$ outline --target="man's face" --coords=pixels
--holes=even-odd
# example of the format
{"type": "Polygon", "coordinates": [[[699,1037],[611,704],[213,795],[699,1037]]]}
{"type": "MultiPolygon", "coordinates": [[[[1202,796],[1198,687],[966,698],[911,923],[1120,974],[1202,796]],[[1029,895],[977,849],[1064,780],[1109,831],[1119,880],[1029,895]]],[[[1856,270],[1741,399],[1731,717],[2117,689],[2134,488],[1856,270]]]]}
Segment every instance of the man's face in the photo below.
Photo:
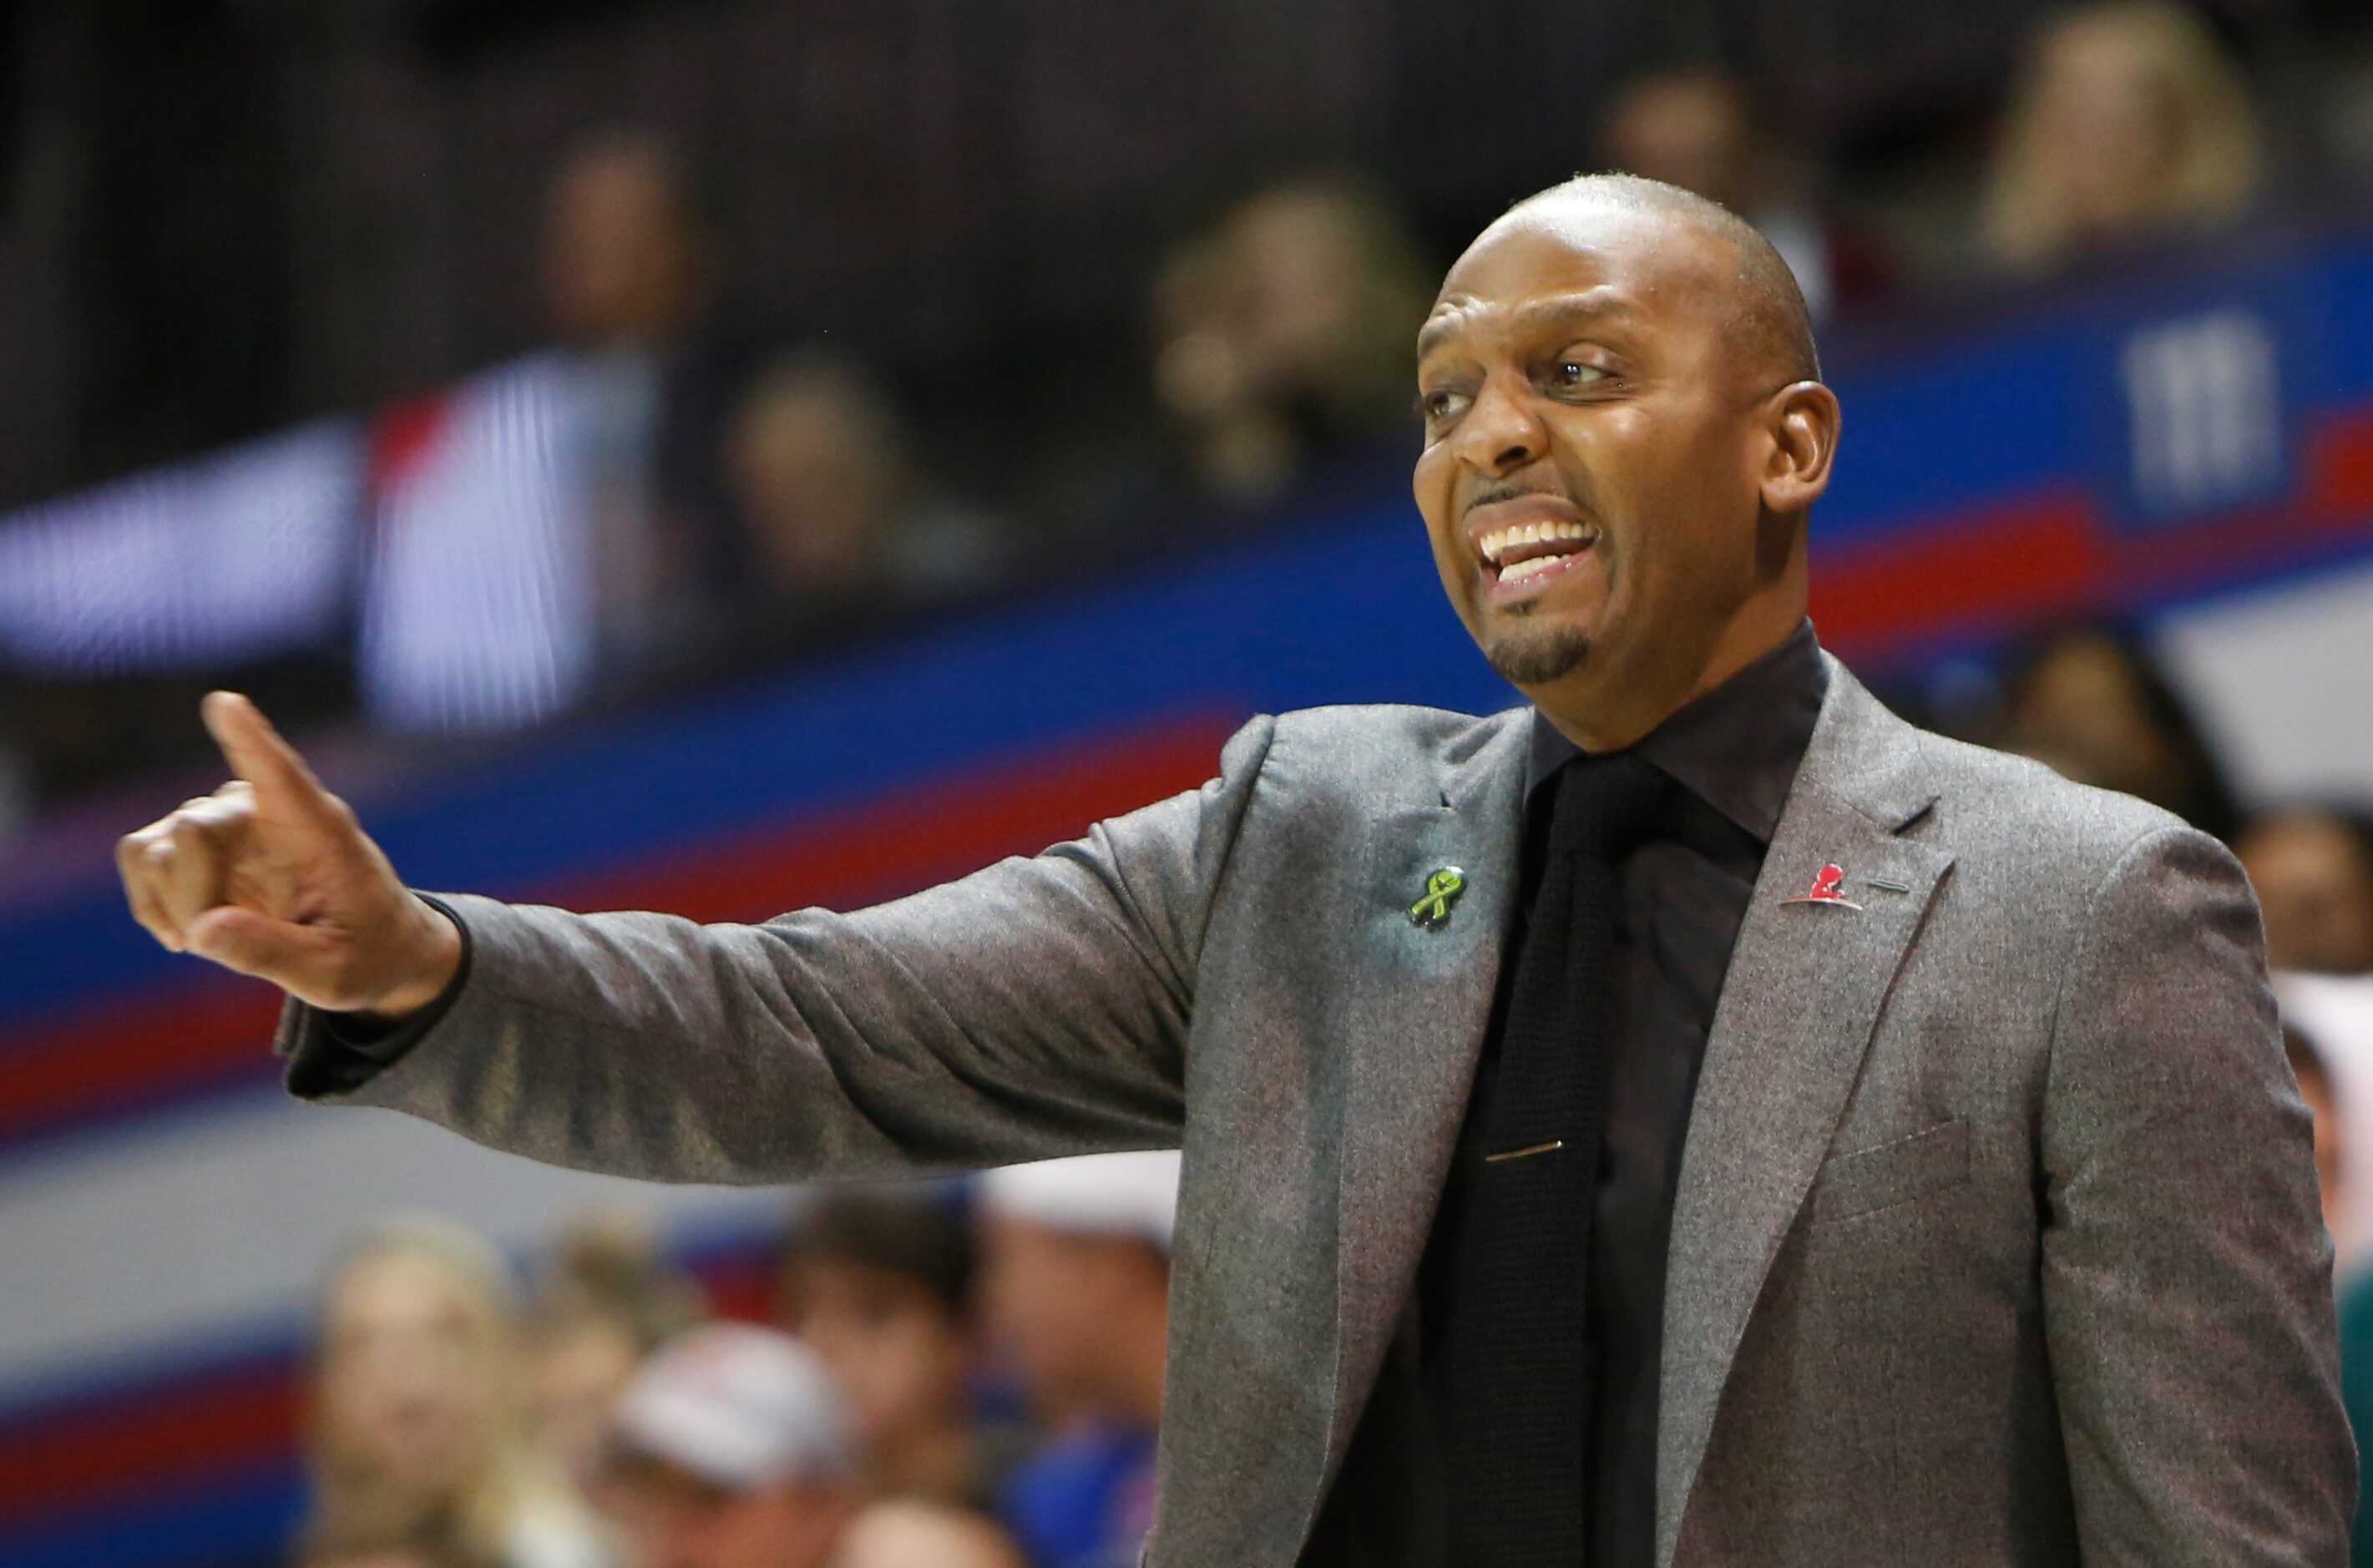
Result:
{"type": "Polygon", "coordinates": [[[1161,1296],[1165,1281],[1164,1266],[1150,1245],[1125,1239],[1073,1235],[1016,1219],[991,1215],[984,1226],[982,1296],[990,1334],[1016,1356],[1034,1402],[1052,1423],[1076,1412],[1111,1381],[1107,1369],[1115,1355],[1114,1325],[1127,1318],[1134,1305],[1161,1296]]]}
{"type": "Polygon", "coordinates": [[[786,1278],[785,1325],[823,1356],[855,1410],[865,1444],[875,1447],[908,1441],[960,1412],[973,1349],[964,1325],[924,1282],[892,1270],[838,1258],[812,1258],[796,1264],[786,1278]]]}
{"type": "Polygon", "coordinates": [[[2251,825],[2239,839],[2236,848],[2261,900],[2269,961],[2273,967],[2344,974],[2373,971],[2373,870],[2352,831],[2340,820],[2323,812],[2297,811],[2273,816],[2251,825]]]}
{"type": "Polygon", "coordinates": [[[1612,691],[1686,689],[1697,680],[1744,604],[1770,585],[1775,568],[1759,544],[1759,478],[1771,444],[1757,410],[1786,379],[1734,331],[1736,257],[1728,241],[1685,220],[1586,197],[1520,208],[1488,229],[1452,269],[1420,341],[1419,378],[1425,441],[1412,485],[1450,601],[1497,671],[1544,706],[1588,711],[1612,691]]]}
{"type": "Polygon", "coordinates": [[[1655,78],[1638,83],[1621,96],[1610,116],[1606,137],[1611,163],[1616,167],[1703,194],[1744,213],[1755,210],[1759,194],[1753,181],[1754,146],[1743,96],[1736,87],[1717,76],[1690,75],[1655,78]]]}
{"type": "Polygon", "coordinates": [[[821,1568],[849,1512],[848,1502],[836,1492],[789,1483],[741,1492],[721,1489],[665,1462],[625,1451],[598,1476],[591,1490],[594,1500],[643,1568],[821,1568]]]}

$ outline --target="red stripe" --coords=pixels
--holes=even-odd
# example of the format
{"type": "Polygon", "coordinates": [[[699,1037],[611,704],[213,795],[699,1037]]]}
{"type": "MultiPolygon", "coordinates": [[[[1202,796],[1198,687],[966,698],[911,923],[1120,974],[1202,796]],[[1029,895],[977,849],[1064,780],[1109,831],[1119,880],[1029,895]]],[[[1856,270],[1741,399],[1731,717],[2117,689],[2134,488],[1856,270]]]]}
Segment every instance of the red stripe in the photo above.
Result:
{"type": "Polygon", "coordinates": [[[776,1304],[773,1248],[746,1249],[700,1261],[693,1270],[707,1297],[712,1311],[721,1318],[763,1323],[773,1320],[776,1304]]]}
{"type": "Polygon", "coordinates": [[[439,392],[386,406],[372,421],[368,437],[368,472],[373,491],[380,496],[407,481],[434,448],[443,440],[450,417],[452,392],[439,392]]]}
{"type": "Polygon", "coordinates": [[[1943,635],[1978,624],[2017,625],[2097,603],[2109,580],[2107,550],[2087,496],[2055,491],[2010,506],[1956,515],[1814,563],[1812,611],[1826,645],[1848,658],[1881,654],[1896,643],[1943,635]]]}
{"type": "Polygon", "coordinates": [[[556,900],[568,907],[658,907],[707,921],[756,919],[811,904],[853,907],[927,887],[1009,854],[1031,853],[1080,832],[1097,820],[1200,784],[1215,771],[1220,745],[1235,726],[1227,718],[1199,716],[1064,750],[969,778],[902,790],[859,807],[703,842],[561,889],[556,900]]]}
{"type": "Polygon", "coordinates": [[[2327,520],[2344,520],[2360,524],[2373,515],[2373,409],[2355,409],[2332,415],[2309,435],[2306,492],[2312,510],[2327,520]]]}
{"type": "Polygon", "coordinates": [[[0,1144],[105,1110],[168,1099],[253,1074],[266,1063],[261,1046],[269,1039],[278,1012],[279,992],[260,983],[211,976],[166,994],[114,1003],[101,1012],[6,1041],[0,1052],[0,1144]]]}
{"type": "Polygon", "coordinates": [[[139,1400],[47,1420],[18,1431],[0,1433],[0,1525],[65,1509],[102,1495],[158,1485],[167,1476],[195,1478],[245,1466],[259,1457],[284,1457],[295,1447],[297,1402],[294,1370],[285,1365],[243,1371],[221,1382],[154,1392],[139,1400]]]}
{"type": "MultiPolygon", "coordinates": [[[[704,920],[755,919],[812,903],[853,907],[922,888],[1008,854],[1034,852],[1106,816],[1199,783],[1210,776],[1232,720],[1194,714],[1117,737],[1083,743],[962,778],[913,786],[860,805],[697,842],[640,862],[537,892],[535,897],[574,907],[658,907],[704,920]]],[[[132,1000],[0,1044],[0,1142],[256,1075],[270,1066],[264,1048],[277,1014],[278,993],[266,985],[212,976],[166,994],[132,1000]]]]}

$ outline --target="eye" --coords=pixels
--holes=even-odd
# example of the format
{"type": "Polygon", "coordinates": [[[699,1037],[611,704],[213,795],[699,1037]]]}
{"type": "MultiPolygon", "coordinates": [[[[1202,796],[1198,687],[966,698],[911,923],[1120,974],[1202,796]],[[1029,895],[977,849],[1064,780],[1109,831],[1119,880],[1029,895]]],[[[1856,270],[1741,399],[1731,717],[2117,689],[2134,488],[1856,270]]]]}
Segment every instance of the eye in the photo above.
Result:
{"type": "Polygon", "coordinates": [[[1607,371],[1574,357],[1570,357],[1560,359],[1552,366],[1549,379],[1551,386],[1571,391],[1606,379],[1607,371]]]}
{"type": "Polygon", "coordinates": [[[1441,389],[1421,393],[1419,402],[1420,413],[1430,423],[1439,423],[1457,417],[1465,409],[1469,400],[1465,393],[1453,389],[1441,389]]]}

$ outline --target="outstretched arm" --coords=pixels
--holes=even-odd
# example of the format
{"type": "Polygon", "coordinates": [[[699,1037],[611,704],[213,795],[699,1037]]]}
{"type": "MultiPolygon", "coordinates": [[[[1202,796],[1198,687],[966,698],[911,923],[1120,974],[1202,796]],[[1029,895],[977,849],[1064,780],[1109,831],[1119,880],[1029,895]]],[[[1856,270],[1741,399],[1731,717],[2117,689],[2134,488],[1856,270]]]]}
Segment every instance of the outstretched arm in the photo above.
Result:
{"type": "Polygon", "coordinates": [[[658,914],[581,915],[459,895],[440,900],[469,932],[470,968],[445,1012],[391,1065],[357,1082],[329,1068],[339,1051],[323,1012],[393,1018],[437,997],[461,960],[453,922],[410,893],[331,797],[240,699],[216,698],[208,711],[219,737],[272,742],[261,767],[298,806],[298,838],[262,832],[258,813],[217,794],[124,841],[125,879],[135,907],[160,939],[280,983],[292,996],[279,1033],[294,1089],[313,1098],[399,1107],[490,1144],[551,1162],[671,1181],[758,1182],[976,1164],[1175,1141],[1181,1119],[1184,1048],[1204,921],[1268,746],[1269,720],[1255,720],[1229,743],[1218,780],[1099,825],[1083,838],[892,903],[846,915],[809,909],[759,925],[705,925],[658,914]]]}

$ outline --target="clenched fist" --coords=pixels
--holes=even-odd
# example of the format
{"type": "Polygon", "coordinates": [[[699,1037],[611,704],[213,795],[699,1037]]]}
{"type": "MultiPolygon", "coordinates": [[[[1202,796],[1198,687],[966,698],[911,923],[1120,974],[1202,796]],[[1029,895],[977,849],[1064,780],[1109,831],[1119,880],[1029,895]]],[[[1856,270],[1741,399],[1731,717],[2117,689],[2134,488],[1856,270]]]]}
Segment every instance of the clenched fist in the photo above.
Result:
{"type": "Polygon", "coordinates": [[[296,998],[319,1008],[396,1018],[435,1000],[457,971],[462,954],[461,935],[449,919],[407,890],[345,802],[324,790],[301,757],[245,696],[219,691],[205,697],[202,714],[235,779],[119,841],[118,862],[132,912],[168,950],[193,953],[232,970],[270,980],[296,998]]]}

